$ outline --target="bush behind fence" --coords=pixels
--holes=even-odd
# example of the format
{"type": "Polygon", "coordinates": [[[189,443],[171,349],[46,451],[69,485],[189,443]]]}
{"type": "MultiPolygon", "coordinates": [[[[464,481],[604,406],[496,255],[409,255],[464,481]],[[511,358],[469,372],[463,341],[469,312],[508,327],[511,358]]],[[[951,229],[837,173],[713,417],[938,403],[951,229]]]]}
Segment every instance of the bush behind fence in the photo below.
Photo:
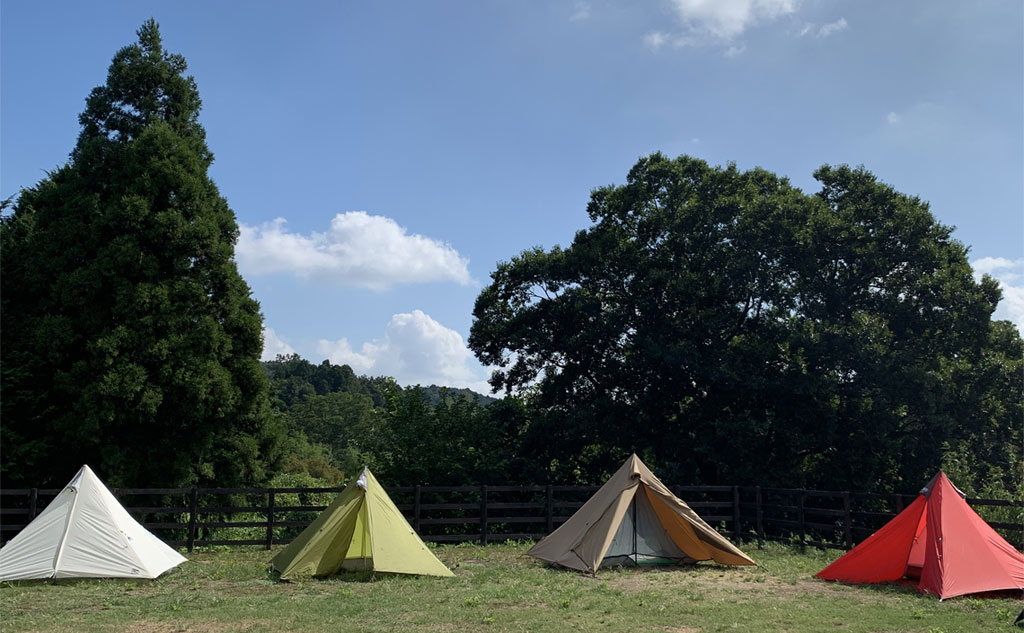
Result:
{"type": "MultiPolygon", "coordinates": [[[[849,550],[901,511],[916,495],[885,494],[735,486],[670,486],[671,490],[720,532],[737,541],[775,541],[849,550]]],[[[318,515],[343,488],[238,488],[132,489],[113,489],[115,496],[138,521],[173,546],[188,548],[219,545],[257,545],[265,547],[288,543],[318,515]]],[[[559,526],[593,494],[600,486],[480,486],[412,486],[387,488],[389,495],[424,540],[438,543],[537,540],[559,526]]],[[[11,539],[61,491],[57,489],[0,489],[0,540],[11,539]]],[[[973,508],[1017,548],[1024,546],[1024,501],[968,498],[973,508]]]]}

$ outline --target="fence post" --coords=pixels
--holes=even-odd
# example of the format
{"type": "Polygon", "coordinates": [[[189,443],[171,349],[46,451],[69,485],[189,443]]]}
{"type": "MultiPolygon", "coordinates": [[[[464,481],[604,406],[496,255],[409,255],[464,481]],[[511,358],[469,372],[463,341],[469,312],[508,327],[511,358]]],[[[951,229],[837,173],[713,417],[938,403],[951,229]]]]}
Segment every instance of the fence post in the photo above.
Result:
{"type": "Polygon", "coordinates": [[[273,541],[273,536],[275,512],[275,490],[269,487],[268,492],[267,525],[266,540],[265,548],[270,551],[273,541]]]}
{"type": "Polygon", "coordinates": [[[756,486],[756,529],[758,541],[758,548],[761,548],[765,537],[763,521],[762,490],[760,486],[756,486]]]}
{"type": "Polygon", "coordinates": [[[480,508],[480,518],[481,540],[482,545],[487,545],[487,531],[488,527],[487,522],[487,485],[481,485],[480,490],[481,497],[480,508]]]}
{"type": "Polygon", "coordinates": [[[36,514],[38,494],[38,488],[32,488],[29,493],[29,509],[28,522],[35,518],[36,514]]]}
{"type": "Polygon", "coordinates": [[[413,517],[413,528],[418,534],[420,530],[421,499],[421,486],[417,484],[414,490],[413,517]]]}
{"type": "Polygon", "coordinates": [[[549,534],[553,531],[553,486],[549,483],[546,487],[546,504],[545,508],[546,528],[546,533],[549,534]]]}
{"type": "Polygon", "coordinates": [[[733,532],[735,541],[739,542],[741,538],[740,504],[740,494],[738,486],[734,485],[733,487],[733,515],[734,527],[733,532]]]}
{"type": "Polygon", "coordinates": [[[190,496],[190,506],[188,530],[187,549],[188,552],[193,552],[197,535],[197,522],[198,500],[198,488],[193,485],[190,496]]]}
{"type": "Polygon", "coordinates": [[[801,489],[799,492],[798,501],[798,516],[800,536],[800,543],[801,551],[805,550],[806,542],[806,532],[804,507],[805,501],[805,490],[801,489]]]}
{"type": "Polygon", "coordinates": [[[896,494],[896,515],[903,511],[904,507],[904,502],[902,494],[896,494]]]}
{"type": "Polygon", "coordinates": [[[846,549],[849,550],[853,548],[852,533],[852,522],[850,496],[849,490],[842,493],[844,516],[844,532],[846,549]]]}

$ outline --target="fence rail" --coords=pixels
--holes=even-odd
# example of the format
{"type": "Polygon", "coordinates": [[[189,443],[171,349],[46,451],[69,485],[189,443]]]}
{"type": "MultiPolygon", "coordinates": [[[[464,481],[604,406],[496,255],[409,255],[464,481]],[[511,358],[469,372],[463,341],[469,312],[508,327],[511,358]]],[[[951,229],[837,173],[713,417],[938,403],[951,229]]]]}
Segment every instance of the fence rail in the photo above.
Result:
{"type": "MultiPolygon", "coordinates": [[[[811,546],[849,549],[904,509],[917,495],[886,494],[738,486],[670,486],[671,490],[720,532],[738,541],[779,541],[811,546]]],[[[127,488],[111,490],[129,513],[171,545],[192,551],[195,547],[219,545],[257,545],[267,547],[290,542],[342,488],[127,488]]],[[[600,486],[535,486],[412,486],[387,488],[390,496],[422,539],[435,542],[496,541],[542,538],[569,518],[600,486]]],[[[0,541],[6,542],[42,511],[61,489],[0,489],[0,541]]],[[[1024,501],[967,498],[968,503],[1017,548],[1024,547],[1024,501]]]]}

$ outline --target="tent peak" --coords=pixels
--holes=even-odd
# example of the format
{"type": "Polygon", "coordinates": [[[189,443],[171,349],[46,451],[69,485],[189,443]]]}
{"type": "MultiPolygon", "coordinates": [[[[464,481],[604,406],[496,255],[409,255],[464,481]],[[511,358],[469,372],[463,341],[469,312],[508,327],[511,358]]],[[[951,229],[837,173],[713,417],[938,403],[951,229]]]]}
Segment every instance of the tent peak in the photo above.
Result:
{"type": "Polygon", "coordinates": [[[630,470],[630,479],[640,479],[643,475],[642,469],[646,469],[646,465],[645,465],[636,453],[632,453],[624,465],[628,465],[630,470]]]}
{"type": "Polygon", "coordinates": [[[924,487],[920,490],[919,494],[923,495],[927,498],[929,498],[932,492],[937,486],[946,485],[958,494],[961,498],[966,499],[966,494],[958,488],[951,482],[946,474],[940,469],[924,487]]]}
{"type": "Polygon", "coordinates": [[[69,483],[64,488],[69,488],[77,492],[81,486],[84,479],[87,477],[94,479],[98,479],[95,474],[87,464],[84,464],[79,470],[69,483]]]}

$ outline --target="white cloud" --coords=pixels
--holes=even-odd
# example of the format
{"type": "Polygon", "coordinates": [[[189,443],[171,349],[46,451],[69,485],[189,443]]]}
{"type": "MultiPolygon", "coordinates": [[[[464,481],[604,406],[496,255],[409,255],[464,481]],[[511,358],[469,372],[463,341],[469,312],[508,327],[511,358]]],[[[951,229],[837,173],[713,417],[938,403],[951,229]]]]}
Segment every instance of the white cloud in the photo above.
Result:
{"type": "Polygon", "coordinates": [[[570,17],[570,21],[579,21],[588,19],[590,16],[591,7],[589,3],[581,1],[575,2],[575,12],[570,17]]]}
{"type": "Polygon", "coordinates": [[[886,119],[890,125],[897,125],[901,122],[902,118],[900,115],[895,112],[889,112],[886,117],[886,119]]]}
{"type": "Polygon", "coordinates": [[[288,344],[277,336],[276,332],[271,328],[263,326],[263,349],[261,357],[261,361],[271,361],[276,359],[278,355],[289,355],[295,353],[294,349],[288,344]]]}
{"type": "Polygon", "coordinates": [[[644,42],[646,46],[656,51],[660,49],[668,41],[668,37],[666,34],[659,32],[653,32],[644,36],[644,42]]]}
{"type": "Polygon", "coordinates": [[[382,338],[363,343],[357,352],[345,337],[337,341],[319,340],[316,350],[334,364],[349,364],[356,373],[393,376],[401,385],[436,385],[456,387],[467,387],[481,393],[490,393],[486,381],[487,371],[481,367],[459,333],[446,327],[418,309],[410,313],[394,314],[382,338]]]}
{"type": "Polygon", "coordinates": [[[1019,331],[1024,335],[1024,258],[1014,260],[998,257],[984,257],[971,262],[976,278],[980,279],[983,274],[988,274],[997,280],[1003,292],[1003,298],[992,317],[996,320],[1009,320],[1015,324],[1019,331]]]}
{"type": "Polygon", "coordinates": [[[826,38],[833,34],[848,29],[848,24],[845,18],[840,17],[838,21],[823,25],[817,32],[816,37],[821,39],[826,38]]]}
{"type": "Polygon", "coordinates": [[[1014,283],[1018,283],[1024,280],[1024,259],[1012,260],[1001,257],[984,257],[970,262],[975,271],[978,275],[989,274],[995,276],[998,271],[1003,271],[1002,275],[1006,280],[1014,283]]]}
{"type": "Polygon", "coordinates": [[[391,218],[370,215],[361,210],[337,214],[331,221],[329,229],[323,233],[312,232],[308,236],[288,231],[283,217],[257,226],[239,225],[241,234],[235,251],[239,268],[246,276],[274,273],[290,273],[305,281],[339,285],[349,285],[381,290],[396,284],[441,281],[453,281],[465,285],[471,283],[467,260],[448,244],[417,234],[410,234],[391,218]]]}
{"type": "Polygon", "coordinates": [[[682,33],[652,32],[644,37],[645,44],[655,50],[667,45],[677,48],[716,45],[726,46],[725,57],[735,57],[745,51],[745,45],[736,41],[746,32],[769,24],[787,16],[789,25],[785,30],[789,37],[803,37],[810,34],[817,39],[823,39],[849,28],[848,22],[842,17],[833,22],[820,26],[797,19],[795,15],[803,0],[668,0],[683,29],[682,33]]]}
{"type": "Polygon", "coordinates": [[[692,33],[711,39],[724,42],[729,42],[750,28],[773,21],[780,17],[794,12],[800,0],[672,0],[673,7],[677,15],[692,33]]]}

